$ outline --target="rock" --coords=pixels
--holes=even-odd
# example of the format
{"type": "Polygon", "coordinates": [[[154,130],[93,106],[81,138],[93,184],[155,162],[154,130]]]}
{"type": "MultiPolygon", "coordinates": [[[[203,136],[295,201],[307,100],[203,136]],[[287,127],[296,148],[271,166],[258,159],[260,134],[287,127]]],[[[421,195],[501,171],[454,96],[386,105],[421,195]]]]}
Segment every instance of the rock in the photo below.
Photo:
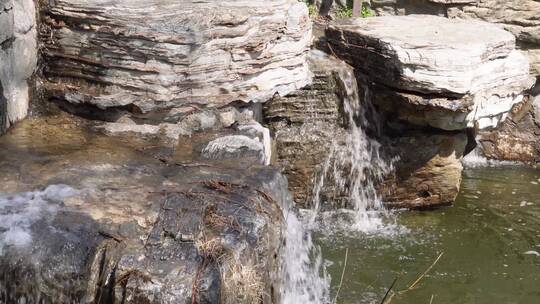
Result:
{"type": "Polygon", "coordinates": [[[155,125],[127,123],[107,123],[97,128],[103,130],[105,134],[116,136],[120,136],[128,134],[131,134],[136,136],[159,139],[177,145],[180,135],[189,135],[192,133],[188,130],[184,129],[181,125],[164,123],[159,125],[155,125]]]}
{"type": "MultiPolygon", "coordinates": [[[[479,132],[477,137],[480,147],[481,153],[489,159],[501,160],[518,161],[534,165],[540,164],[540,94],[536,96],[532,96],[522,103],[515,106],[512,111],[509,118],[499,128],[492,130],[487,130],[479,132]]],[[[533,90],[533,94],[539,94],[533,90]]]]}
{"type": "Polygon", "coordinates": [[[4,133],[7,129],[8,125],[7,104],[7,100],[4,95],[3,93],[3,89],[1,81],[0,82],[0,135],[4,133]]]}
{"type": "Polygon", "coordinates": [[[462,168],[461,159],[464,154],[468,141],[467,135],[463,132],[452,133],[426,134],[422,132],[414,132],[389,139],[389,153],[400,158],[394,164],[396,170],[378,187],[386,206],[392,208],[425,209],[452,204],[459,193],[462,168]]]}
{"type": "Polygon", "coordinates": [[[540,57],[537,55],[540,50],[540,22],[537,17],[540,6],[540,2],[533,0],[511,0],[507,1],[489,0],[474,1],[470,0],[411,0],[407,1],[399,0],[371,0],[371,5],[375,10],[378,15],[432,14],[433,15],[446,16],[452,18],[475,19],[487,21],[503,27],[512,33],[517,37],[519,48],[526,50],[530,54],[531,70],[531,74],[539,77],[540,71],[538,67],[540,64],[540,57]]]}
{"type": "Polygon", "coordinates": [[[313,74],[312,84],[283,97],[276,97],[264,105],[264,121],[273,133],[275,148],[275,156],[274,160],[283,170],[289,181],[289,188],[293,194],[295,203],[300,206],[305,207],[310,204],[316,176],[321,170],[335,141],[343,141],[346,136],[340,111],[345,98],[342,83],[354,76],[352,68],[344,63],[317,51],[312,51],[308,58],[310,69],[313,74]]]}
{"type": "Polygon", "coordinates": [[[164,157],[156,152],[160,145],[150,140],[131,141],[125,136],[100,136],[92,127],[97,123],[63,115],[27,119],[0,139],[0,271],[1,302],[92,303],[276,303],[281,289],[285,226],[284,215],[290,205],[286,179],[274,169],[249,162],[204,161],[195,151],[208,144],[208,133],[182,137],[176,150],[164,157]]]}
{"type": "Polygon", "coordinates": [[[208,159],[219,159],[240,158],[250,156],[259,159],[262,164],[266,163],[264,152],[264,145],[259,141],[244,135],[228,135],[230,136],[221,137],[212,141],[202,150],[202,156],[208,159]]]}
{"type": "Polygon", "coordinates": [[[309,77],[305,57],[311,41],[311,26],[306,5],[295,0],[247,1],[153,1],[131,0],[113,4],[99,0],[58,0],[44,5],[41,12],[45,30],[43,34],[45,49],[45,89],[53,96],[72,104],[75,111],[84,104],[107,110],[124,109],[139,117],[161,122],[164,116],[173,117],[176,109],[188,106],[203,107],[221,107],[234,101],[253,102],[264,102],[277,93],[284,95],[307,84],[309,77]],[[152,14],[140,14],[148,8],[152,7],[152,14]]]}
{"type": "Polygon", "coordinates": [[[330,25],[326,32],[328,40],[334,53],[356,68],[358,73],[364,76],[368,83],[375,82],[377,93],[386,91],[384,104],[386,109],[392,109],[400,119],[405,119],[411,123],[430,126],[446,130],[460,130],[471,126],[480,129],[495,126],[504,119],[513,105],[523,100],[523,92],[533,86],[534,79],[529,73],[529,64],[526,56],[515,49],[515,40],[512,34],[486,22],[470,20],[465,21],[425,15],[411,15],[409,16],[392,16],[345,20],[335,22],[330,25]],[[413,109],[420,105],[423,109],[416,118],[413,109]],[[427,115],[426,111],[433,111],[437,115],[427,115]],[[470,31],[471,26],[475,28],[474,32],[470,31]],[[443,116],[443,120],[435,118],[443,116]]]}
{"type": "Polygon", "coordinates": [[[29,85],[28,81],[33,74],[37,64],[37,36],[34,1],[30,0],[0,0],[0,95],[0,104],[4,102],[4,106],[0,105],[0,135],[12,124],[27,116],[29,104],[29,85]]]}

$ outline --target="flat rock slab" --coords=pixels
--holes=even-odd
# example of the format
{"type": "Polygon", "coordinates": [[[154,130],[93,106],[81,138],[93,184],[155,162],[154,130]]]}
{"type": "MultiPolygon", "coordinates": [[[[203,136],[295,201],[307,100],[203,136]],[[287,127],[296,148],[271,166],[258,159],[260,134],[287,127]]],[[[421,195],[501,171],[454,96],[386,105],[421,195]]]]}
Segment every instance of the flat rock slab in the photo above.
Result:
{"type": "Polygon", "coordinates": [[[376,82],[390,92],[397,94],[398,104],[412,105],[419,103],[434,109],[446,111],[448,116],[454,116],[444,122],[413,118],[411,122],[449,130],[456,130],[474,126],[481,128],[493,126],[503,119],[514,104],[523,100],[522,92],[534,85],[534,79],[529,74],[529,62],[527,57],[515,48],[515,39],[512,34],[490,23],[479,21],[452,19],[426,15],[409,15],[351,19],[336,22],[330,25],[326,32],[332,51],[353,66],[370,81],[376,82]],[[418,97],[403,96],[403,94],[417,95],[418,97]],[[441,98],[451,100],[444,103],[441,98]]]}
{"type": "Polygon", "coordinates": [[[122,107],[138,114],[158,113],[162,116],[151,116],[158,121],[172,109],[190,104],[212,106],[222,106],[233,101],[264,102],[276,93],[285,94],[306,85],[309,79],[305,57],[311,41],[311,26],[306,5],[295,0],[207,1],[158,1],[126,0],[122,1],[84,0],[58,0],[43,6],[41,12],[43,19],[46,69],[45,75],[48,80],[46,87],[51,95],[76,105],[87,104],[103,109],[122,107]]]}

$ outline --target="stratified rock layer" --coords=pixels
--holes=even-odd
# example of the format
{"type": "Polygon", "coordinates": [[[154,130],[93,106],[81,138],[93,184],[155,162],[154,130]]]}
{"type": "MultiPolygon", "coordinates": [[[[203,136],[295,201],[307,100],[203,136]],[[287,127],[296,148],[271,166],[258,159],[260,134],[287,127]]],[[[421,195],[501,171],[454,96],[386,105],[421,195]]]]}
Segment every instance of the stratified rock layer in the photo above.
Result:
{"type": "MultiPolygon", "coordinates": [[[[343,125],[343,118],[340,112],[342,108],[344,91],[342,85],[347,77],[355,77],[351,66],[318,52],[312,52],[309,57],[310,70],[314,73],[312,84],[283,97],[276,97],[264,105],[264,116],[265,122],[273,133],[276,153],[274,160],[283,170],[289,181],[289,188],[293,194],[296,204],[305,207],[310,204],[317,174],[321,172],[323,166],[329,155],[333,145],[346,139],[346,130],[343,125]]],[[[326,187],[332,188],[333,184],[326,187]]]]}
{"type": "Polygon", "coordinates": [[[253,102],[264,102],[277,93],[284,95],[307,84],[309,77],[305,57],[311,41],[311,26],[305,4],[294,0],[220,1],[160,1],[126,0],[113,3],[103,0],[60,0],[43,5],[42,10],[45,28],[43,35],[47,66],[44,73],[48,81],[46,87],[52,96],[76,105],[81,104],[93,105],[101,109],[122,108],[140,115],[149,114],[150,119],[160,121],[174,109],[189,105],[222,106],[234,101],[253,102]]]}
{"type": "MultiPolygon", "coordinates": [[[[411,15],[409,16],[391,16],[339,21],[330,25],[326,33],[333,52],[356,68],[358,73],[366,77],[366,82],[375,84],[376,95],[382,93],[388,98],[381,102],[382,108],[395,113],[399,119],[418,125],[425,125],[446,130],[458,130],[470,127],[483,128],[495,126],[504,119],[514,104],[523,101],[523,91],[530,88],[535,81],[529,74],[529,63],[527,57],[515,49],[515,40],[512,34],[486,22],[457,20],[425,15],[411,15]],[[443,114],[429,115],[429,112],[442,112],[443,114]],[[420,106],[422,111],[410,111],[420,106]]],[[[380,102],[375,98],[375,105],[380,102]]]]}
{"type": "Polygon", "coordinates": [[[2,134],[10,125],[26,116],[28,111],[29,103],[29,86],[28,79],[32,76],[37,64],[37,36],[34,1],[30,0],[0,0],[0,134],[2,134]]]}
{"type": "Polygon", "coordinates": [[[487,130],[479,132],[477,139],[480,145],[481,151],[484,156],[489,159],[501,160],[518,161],[538,166],[540,163],[540,87],[537,87],[537,91],[532,91],[533,95],[528,98],[522,103],[515,106],[507,120],[498,128],[494,130],[487,130]]]}

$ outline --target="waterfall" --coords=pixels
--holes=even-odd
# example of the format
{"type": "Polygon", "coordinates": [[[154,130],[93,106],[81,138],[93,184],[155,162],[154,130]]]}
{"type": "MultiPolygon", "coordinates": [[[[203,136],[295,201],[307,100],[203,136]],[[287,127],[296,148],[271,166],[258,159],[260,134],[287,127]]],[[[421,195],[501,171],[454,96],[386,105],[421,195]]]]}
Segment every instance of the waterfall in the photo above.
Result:
{"type": "Polygon", "coordinates": [[[319,249],[313,242],[310,230],[304,228],[305,226],[293,210],[288,210],[286,217],[286,243],[283,254],[284,261],[283,276],[284,280],[281,292],[282,297],[280,301],[284,304],[296,304],[300,303],[321,304],[330,303],[329,294],[330,279],[324,271],[322,257],[319,249]]]}
{"type": "MultiPolygon", "coordinates": [[[[382,222],[389,214],[385,209],[376,189],[376,183],[382,181],[384,176],[392,170],[392,162],[384,160],[380,152],[381,146],[378,141],[368,136],[368,130],[378,126],[368,126],[375,118],[368,105],[370,99],[368,87],[362,87],[364,104],[360,101],[357,80],[352,70],[343,70],[337,78],[343,104],[344,123],[347,129],[345,140],[337,138],[332,142],[331,148],[314,185],[312,210],[303,210],[307,215],[302,222],[293,211],[289,211],[287,217],[287,239],[284,257],[284,285],[282,291],[282,300],[283,304],[304,303],[330,303],[329,291],[330,278],[325,273],[320,251],[313,241],[311,235],[318,221],[323,220],[326,215],[335,215],[335,212],[323,212],[323,205],[332,203],[323,200],[323,192],[330,188],[332,192],[346,198],[350,207],[337,212],[344,220],[341,228],[366,233],[375,232],[384,233],[383,228],[393,227],[382,222]]],[[[330,220],[333,224],[342,220],[334,217],[330,220]]],[[[316,119],[306,123],[316,124],[316,119]]]]}
{"type": "MultiPolygon", "coordinates": [[[[313,193],[313,208],[310,219],[312,224],[321,216],[322,206],[331,202],[321,200],[323,189],[332,187],[332,193],[339,193],[347,199],[350,209],[346,211],[350,213],[352,222],[346,225],[359,232],[371,232],[380,230],[382,226],[382,220],[381,215],[388,215],[376,190],[376,183],[382,180],[385,174],[392,170],[392,163],[383,159],[380,152],[381,146],[378,141],[368,136],[367,131],[370,127],[369,123],[376,122],[375,115],[369,106],[370,92],[367,87],[362,87],[364,103],[360,98],[357,81],[353,71],[349,70],[343,72],[339,80],[343,103],[343,112],[347,133],[344,141],[334,140],[331,150],[315,183],[313,193]]],[[[378,129],[376,125],[370,129],[378,129]]]]}

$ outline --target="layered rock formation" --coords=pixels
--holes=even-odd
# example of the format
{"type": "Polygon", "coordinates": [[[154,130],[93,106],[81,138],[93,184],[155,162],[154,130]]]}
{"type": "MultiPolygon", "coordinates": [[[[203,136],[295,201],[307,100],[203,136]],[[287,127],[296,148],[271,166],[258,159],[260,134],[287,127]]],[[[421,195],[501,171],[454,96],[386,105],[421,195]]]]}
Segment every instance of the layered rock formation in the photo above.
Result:
{"type": "MultiPolygon", "coordinates": [[[[507,1],[485,0],[476,1],[460,0],[414,0],[410,1],[394,0],[372,0],[371,5],[379,15],[429,14],[472,20],[483,20],[497,25],[514,34],[517,40],[517,47],[527,54],[530,62],[531,74],[537,77],[540,76],[540,21],[537,14],[540,10],[540,2],[533,0],[513,0],[507,1]]],[[[500,135],[496,131],[482,132],[479,138],[486,157],[503,160],[517,160],[529,162],[536,162],[539,157],[534,144],[537,134],[532,118],[535,117],[534,108],[530,106],[530,101],[534,100],[534,94],[525,105],[516,105],[512,119],[506,122],[501,128],[500,135]],[[512,145],[516,145],[515,151],[511,151],[512,145]],[[523,113],[524,109],[528,109],[529,113],[523,113]]]]}
{"type": "Polygon", "coordinates": [[[368,98],[382,114],[387,136],[384,141],[388,154],[401,158],[395,164],[395,172],[379,187],[388,206],[397,207],[424,208],[453,203],[459,189],[462,167],[460,161],[462,156],[470,151],[469,137],[465,130],[469,128],[477,130],[494,127],[505,120],[513,106],[523,101],[525,91],[534,84],[534,77],[530,76],[528,58],[515,48],[515,40],[512,34],[486,22],[457,20],[425,15],[410,15],[336,21],[327,28],[326,35],[332,53],[355,67],[361,90],[360,96],[368,98]]]}
{"type": "Polygon", "coordinates": [[[537,17],[540,10],[540,2],[533,0],[512,0],[508,1],[486,0],[475,1],[471,0],[371,0],[371,5],[378,15],[430,14],[435,15],[446,16],[452,18],[475,19],[487,21],[501,26],[516,36],[520,48],[528,52],[531,63],[531,72],[535,75],[540,75],[540,22],[537,17]]]}
{"type": "Polygon", "coordinates": [[[511,34],[488,23],[475,21],[463,21],[423,15],[413,15],[401,17],[382,17],[341,21],[331,25],[327,31],[328,40],[331,44],[334,52],[375,83],[373,87],[375,96],[386,95],[378,103],[383,109],[394,112],[398,119],[418,125],[425,125],[446,130],[458,130],[472,127],[481,129],[495,126],[506,117],[513,105],[522,101],[524,90],[531,88],[535,80],[529,74],[529,64],[527,58],[520,52],[515,49],[515,39],[511,34]],[[471,26],[475,28],[474,32],[470,31],[471,26]]]}
{"type": "Polygon", "coordinates": [[[486,130],[479,132],[477,138],[479,145],[480,152],[488,159],[516,161],[522,162],[537,166],[540,164],[540,87],[537,86],[536,90],[530,91],[531,95],[523,102],[514,107],[508,119],[500,126],[496,129],[492,130],[486,130]]]}
{"type": "Polygon", "coordinates": [[[274,161],[282,167],[289,180],[289,188],[293,194],[296,204],[304,207],[310,204],[317,174],[322,171],[325,162],[329,156],[333,144],[345,141],[345,130],[343,119],[342,108],[346,93],[343,88],[343,83],[354,75],[351,67],[320,52],[314,51],[308,56],[310,69],[314,74],[312,84],[283,97],[276,97],[264,105],[264,116],[265,122],[273,133],[275,149],[274,161]]]}
{"type": "Polygon", "coordinates": [[[10,125],[26,116],[28,111],[29,101],[29,86],[28,79],[32,76],[37,64],[37,42],[36,13],[33,0],[0,0],[0,134],[2,134],[10,125]]]}
{"type": "Polygon", "coordinates": [[[43,4],[42,11],[44,27],[43,38],[45,46],[44,54],[47,64],[44,74],[47,79],[45,87],[52,97],[65,101],[72,111],[89,112],[96,108],[111,111],[118,109],[127,110],[135,116],[151,121],[174,121],[175,113],[190,107],[221,107],[234,101],[251,102],[264,102],[277,93],[284,95],[307,84],[309,77],[305,57],[311,41],[311,26],[306,5],[295,0],[219,1],[122,1],[114,4],[100,0],[61,0],[43,4]]]}

